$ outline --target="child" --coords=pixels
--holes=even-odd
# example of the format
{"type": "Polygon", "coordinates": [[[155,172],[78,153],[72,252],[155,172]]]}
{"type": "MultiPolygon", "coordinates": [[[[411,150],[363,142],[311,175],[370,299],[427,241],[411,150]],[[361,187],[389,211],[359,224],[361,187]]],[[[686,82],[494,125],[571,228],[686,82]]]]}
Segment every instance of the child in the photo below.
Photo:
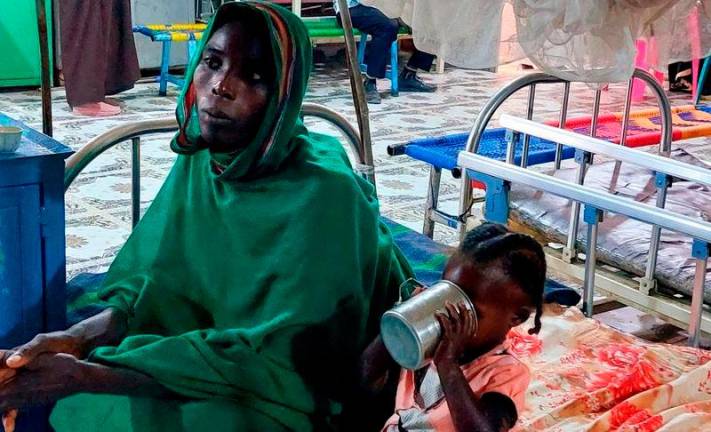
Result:
{"type": "MultiPolygon", "coordinates": [[[[528,331],[533,334],[539,332],[546,270],[545,256],[541,246],[530,236],[510,232],[505,226],[494,224],[484,224],[469,232],[460,246],[447,263],[443,278],[456,284],[466,292],[474,305],[478,319],[478,330],[474,335],[475,317],[462,305],[447,304],[447,313],[440,313],[437,317],[443,330],[443,337],[429,366],[417,371],[405,370],[401,372],[397,393],[394,415],[386,422],[382,432],[417,431],[455,431],[459,432],[508,430],[513,427],[524,404],[525,393],[530,379],[528,368],[507,352],[505,342],[506,336],[510,329],[524,322],[535,312],[535,327],[528,331]]],[[[362,355],[361,369],[363,383],[371,392],[382,389],[394,364],[379,336],[362,355]]]]}

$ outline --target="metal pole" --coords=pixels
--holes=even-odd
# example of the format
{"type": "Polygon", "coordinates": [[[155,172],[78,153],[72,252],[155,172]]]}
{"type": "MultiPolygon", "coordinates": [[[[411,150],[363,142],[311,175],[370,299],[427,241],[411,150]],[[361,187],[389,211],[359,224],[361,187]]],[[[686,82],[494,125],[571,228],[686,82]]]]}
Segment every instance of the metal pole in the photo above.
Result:
{"type": "MultiPolygon", "coordinates": [[[[625,146],[628,133],[629,120],[632,98],[632,92],[635,79],[634,75],[629,81],[626,93],[626,99],[623,113],[621,138],[620,141],[620,145],[625,146]]],[[[609,188],[609,192],[612,193],[615,191],[621,168],[621,162],[616,160],[609,188]]]]}
{"type": "MultiPolygon", "coordinates": [[[[656,285],[655,274],[658,257],[658,252],[660,244],[661,232],[661,228],[657,225],[653,225],[648,258],[644,278],[640,279],[640,291],[645,294],[649,294],[656,289],[656,285]]],[[[665,207],[668,190],[672,183],[672,177],[661,173],[657,173],[655,182],[657,189],[656,207],[661,208],[665,207]]]]}
{"type": "Polygon", "coordinates": [[[131,196],[132,204],[132,226],[134,229],[140,220],[141,190],[140,149],[141,139],[139,135],[131,139],[132,145],[132,192],[131,196]]]}
{"type": "Polygon", "coordinates": [[[436,167],[432,166],[430,170],[429,189],[427,195],[425,217],[423,229],[423,234],[430,238],[433,238],[435,225],[432,212],[437,208],[438,203],[441,175],[441,169],[436,167]]]}
{"type": "Polygon", "coordinates": [[[698,347],[700,338],[703,309],[704,295],[704,288],[708,263],[708,259],[711,251],[711,244],[708,242],[694,239],[692,246],[692,257],[696,259],[696,267],[692,295],[692,301],[690,309],[689,332],[689,344],[694,347],[698,347]]]}
{"type": "MultiPolygon", "coordinates": [[[[649,86],[655,95],[659,106],[662,128],[661,139],[659,149],[659,154],[668,157],[670,156],[672,139],[672,120],[670,103],[663,89],[656,80],[647,72],[640,69],[635,69],[633,76],[638,78],[649,86]]],[[[655,274],[661,235],[661,227],[654,225],[652,229],[650,244],[649,256],[645,272],[645,277],[640,280],[640,289],[643,293],[647,294],[656,289],[656,281],[654,277],[655,274]]],[[[666,203],[667,194],[667,190],[672,184],[671,177],[665,176],[663,184],[657,178],[657,195],[656,206],[659,208],[664,208],[666,203]]]]}
{"type": "MultiPolygon", "coordinates": [[[[570,82],[566,81],[564,84],[564,94],[562,103],[560,116],[559,123],[559,128],[565,129],[569,101],[570,89],[570,82]]],[[[556,144],[555,161],[555,168],[556,170],[560,169],[561,164],[562,160],[562,144],[556,144]]]]}
{"type": "Polygon", "coordinates": [[[597,129],[599,118],[599,112],[601,100],[601,94],[602,90],[598,89],[595,94],[593,110],[593,115],[591,123],[590,136],[592,137],[596,137],[597,129]]]}
{"type": "Polygon", "coordinates": [[[520,138],[520,134],[516,132],[508,132],[511,134],[507,138],[506,164],[514,164],[515,160],[515,150],[518,144],[520,138]]]}
{"type": "MultiPolygon", "coordinates": [[[[530,85],[529,91],[529,95],[527,109],[527,119],[532,120],[534,108],[535,101],[536,83],[530,85]]],[[[526,168],[528,164],[528,156],[530,141],[530,136],[525,134],[521,158],[520,167],[526,168]]]]}
{"type": "Polygon", "coordinates": [[[595,280],[595,274],[598,233],[599,223],[602,219],[602,214],[600,210],[592,207],[586,206],[585,210],[585,220],[588,224],[587,237],[587,245],[585,266],[584,295],[583,311],[587,317],[592,317],[593,313],[595,280]]]}
{"type": "Polygon", "coordinates": [[[52,136],[53,132],[52,119],[51,92],[51,74],[49,62],[48,32],[47,25],[47,19],[45,7],[45,2],[42,0],[36,0],[37,20],[39,39],[41,66],[41,83],[42,105],[42,126],[44,135],[52,136]]]}
{"type": "Polygon", "coordinates": [[[689,344],[694,347],[699,347],[701,321],[703,310],[703,303],[705,278],[708,260],[705,258],[698,258],[696,261],[696,266],[692,296],[691,313],[689,327],[689,344]]]}
{"type": "MultiPolygon", "coordinates": [[[[353,32],[352,22],[347,0],[338,0],[339,9],[343,28],[347,54],[347,61],[354,104],[358,122],[362,149],[362,154],[365,164],[374,167],[373,159],[368,106],[366,101],[364,85],[360,70],[360,66],[357,57],[357,48],[353,32]]],[[[375,178],[373,173],[372,181],[375,186],[375,178]]]]}
{"type": "MultiPolygon", "coordinates": [[[[574,262],[576,254],[576,247],[577,233],[579,226],[579,222],[580,202],[574,201],[571,205],[571,211],[568,235],[566,245],[563,251],[563,260],[569,263],[574,262]]],[[[596,137],[601,99],[601,90],[597,89],[595,95],[593,109],[593,114],[591,122],[590,137],[596,137]]],[[[578,161],[579,164],[576,176],[576,184],[583,185],[586,172],[587,163],[592,161],[593,155],[589,155],[589,160],[585,156],[582,161],[578,161]]]]}

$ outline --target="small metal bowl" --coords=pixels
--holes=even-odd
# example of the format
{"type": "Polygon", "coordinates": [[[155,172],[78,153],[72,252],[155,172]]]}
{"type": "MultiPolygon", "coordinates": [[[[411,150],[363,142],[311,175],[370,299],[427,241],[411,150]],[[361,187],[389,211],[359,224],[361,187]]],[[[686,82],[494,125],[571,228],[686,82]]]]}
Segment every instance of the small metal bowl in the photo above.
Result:
{"type": "Polygon", "coordinates": [[[12,153],[16,151],[19,147],[21,140],[22,133],[22,129],[18,127],[10,126],[2,126],[0,129],[0,153],[12,153]]]}

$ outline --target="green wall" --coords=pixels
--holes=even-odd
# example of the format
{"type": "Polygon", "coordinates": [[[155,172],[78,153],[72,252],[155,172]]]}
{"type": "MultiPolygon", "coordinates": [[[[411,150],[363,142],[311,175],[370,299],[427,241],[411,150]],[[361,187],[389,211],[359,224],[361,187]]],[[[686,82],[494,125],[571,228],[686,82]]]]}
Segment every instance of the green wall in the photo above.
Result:
{"type": "MultiPolygon", "coordinates": [[[[39,86],[41,82],[41,66],[35,0],[0,0],[0,52],[0,87],[29,86],[39,86]]],[[[52,13],[51,0],[45,0],[48,23],[50,58],[50,65],[52,65],[52,13]]]]}

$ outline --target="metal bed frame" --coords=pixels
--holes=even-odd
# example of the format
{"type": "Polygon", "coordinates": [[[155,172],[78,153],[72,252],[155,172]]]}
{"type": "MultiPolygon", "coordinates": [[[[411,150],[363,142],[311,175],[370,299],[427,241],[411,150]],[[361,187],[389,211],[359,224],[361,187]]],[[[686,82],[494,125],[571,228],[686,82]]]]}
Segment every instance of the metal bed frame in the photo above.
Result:
{"type": "MultiPolygon", "coordinates": [[[[480,139],[490,119],[503,102],[516,91],[526,85],[530,88],[527,112],[527,120],[531,120],[535,98],[535,84],[542,82],[562,82],[556,78],[543,74],[534,74],[525,76],[515,81],[493,96],[476,121],[471,131],[466,147],[466,151],[476,153],[478,149],[480,139]]],[[[662,130],[658,153],[663,156],[670,156],[672,140],[672,126],[671,105],[662,87],[650,73],[637,68],[628,84],[622,122],[622,133],[620,143],[617,147],[624,147],[626,141],[632,98],[632,89],[634,78],[638,78],[649,85],[656,97],[662,120],[662,130]]],[[[654,278],[661,231],[660,227],[654,225],[650,245],[650,253],[645,275],[640,281],[640,290],[647,295],[656,289],[656,282],[654,278]]],[[[580,215],[580,203],[573,201],[567,239],[562,258],[568,264],[574,263],[577,256],[577,237],[580,215]]],[[[458,227],[461,237],[466,231],[466,221],[470,214],[473,188],[466,176],[462,176],[459,208],[458,227]]],[[[588,166],[594,162],[591,153],[575,156],[578,166],[576,182],[579,186],[583,184],[588,166]]],[[[591,137],[595,138],[602,90],[596,90],[591,127],[591,137]]],[[[669,177],[663,184],[658,184],[657,207],[664,208],[666,201],[667,189],[672,185],[669,177]]],[[[567,114],[570,86],[566,81],[559,125],[564,125],[567,114]]],[[[526,159],[530,135],[524,134],[521,167],[527,168],[526,159]]],[[[560,169],[562,142],[556,145],[555,169],[560,169]]],[[[620,161],[616,161],[612,182],[613,188],[620,169],[620,161]]]]}
{"type": "MultiPolygon", "coordinates": [[[[655,207],[621,197],[547,175],[527,170],[525,166],[517,166],[512,163],[514,149],[522,136],[543,138],[576,149],[576,158],[582,171],[594,153],[615,159],[619,163],[629,163],[656,171],[657,194],[666,197],[666,192],[676,178],[692,181],[711,186],[711,171],[661,156],[648,153],[512,116],[502,115],[500,124],[511,132],[507,150],[507,162],[496,161],[476,154],[472,151],[461,152],[458,159],[460,167],[464,168],[463,180],[469,182],[474,179],[487,184],[485,218],[503,223],[507,223],[509,210],[508,192],[511,183],[521,183],[533,188],[569,199],[584,207],[584,222],[588,224],[586,239],[586,257],[583,276],[584,286],[584,310],[588,316],[592,316],[594,290],[596,286],[596,256],[598,225],[606,211],[613,212],[652,225],[657,236],[662,228],[688,235],[694,239],[691,255],[697,262],[690,308],[679,307],[679,302],[655,296],[643,285],[638,289],[618,283],[599,287],[628,304],[634,304],[677,323],[689,323],[690,344],[698,346],[701,331],[711,332],[711,315],[702,311],[705,278],[711,242],[711,223],[683,216],[664,209],[664,199],[658,199],[655,207]]],[[[657,250],[650,248],[646,277],[654,278],[657,250]]],[[[573,266],[557,265],[558,269],[579,278],[581,272],[573,266]]]]}
{"type": "MultiPolygon", "coordinates": [[[[140,171],[141,149],[141,137],[153,134],[174,132],[178,130],[178,124],[175,117],[161,119],[140,121],[115,127],[89,141],[86,145],[66,160],[64,183],[65,193],[79,174],[97,157],[109,149],[122,142],[131,141],[131,159],[132,187],[131,192],[132,226],[135,227],[141,216],[140,210],[141,199],[140,195],[141,185],[140,171]]],[[[357,130],[339,113],[322,105],[310,103],[304,103],[302,109],[302,116],[318,118],[325,121],[334,126],[342,133],[352,151],[355,161],[354,170],[375,185],[375,180],[372,153],[370,148],[364,147],[357,130]]]]}
{"type": "MultiPolygon", "coordinates": [[[[565,124],[567,118],[571,83],[544,73],[533,73],[521,77],[511,82],[496,93],[483,108],[471,129],[465,148],[467,152],[477,153],[483,135],[491,119],[501,105],[520,90],[527,87],[529,89],[526,119],[531,120],[533,116],[536,88],[540,84],[563,84],[564,90],[559,119],[559,127],[565,124]]],[[[471,214],[472,205],[482,199],[474,199],[471,181],[463,175],[459,167],[451,171],[455,178],[461,178],[461,191],[458,215],[453,215],[446,213],[438,208],[439,192],[442,172],[441,168],[431,166],[424,214],[423,233],[432,239],[436,223],[458,229],[461,237],[465,234],[467,221],[471,214]]],[[[632,85],[636,77],[648,85],[655,95],[661,112],[662,126],[659,154],[668,156],[671,150],[672,136],[672,124],[671,105],[663,89],[651,74],[640,69],[636,69],[628,84],[622,122],[622,134],[619,146],[625,146],[632,100],[632,85]]],[[[574,201],[566,244],[563,250],[563,260],[570,264],[575,262],[577,254],[577,236],[580,214],[580,204],[574,201]]],[[[639,283],[643,292],[648,293],[656,288],[654,273],[660,236],[660,227],[653,227],[650,258],[645,275],[639,283]]],[[[595,94],[590,136],[596,136],[602,90],[597,90],[595,94]]],[[[593,161],[591,154],[583,160],[578,160],[577,184],[583,185],[587,168],[593,161]]],[[[521,167],[527,168],[530,135],[523,134],[523,145],[521,161],[521,167]]],[[[668,185],[660,187],[657,199],[657,207],[664,208],[668,185]]],[[[554,164],[556,170],[561,167],[563,144],[557,143],[554,164]]],[[[615,167],[612,184],[616,183],[620,168],[619,161],[615,167]]],[[[509,158],[511,162],[515,154],[511,153],[509,158]]]]}
{"type": "MultiPolygon", "coordinates": [[[[483,108],[470,131],[465,150],[471,152],[477,152],[483,135],[491,119],[501,105],[520,90],[527,87],[529,90],[527,108],[527,119],[532,119],[534,110],[536,87],[540,84],[563,84],[564,90],[558,125],[564,125],[567,118],[571,83],[545,73],[532,73],[514,80],[492,96],[483,108]]],[[[450,215],[438,209],[439,192],[442,170],[433,166],[430,170],[430,175],[424,216],[423,233],[432,239],[436,223],[458,229],[462,237],[466,231],[466,221],[470,215],[470,210],[473,203],[471,184],[463,179],[458,215],[450,215]]],[[[662,137],[659,149],[660,154],[669,155],[672,139],[672,120],[670,103],[662,87],[649,73],[637,68],[628,84],[622,124],[621,146],[625,144],[632,100],[632,82],[637,78],[648,84],[655,95],[662,115],[662,137]]],[[[577,232],[578,220],[578,212],[574,208],[569,237],[565,251],[566,260],[572,263],[576,256],[574,232],[577,232]]],[[[597,90],[595,94],[591,127],[591,135],[595,137],[598,121],[602,90],[597,90]]],[[[530,137],[524,135],[521,166],[526,168],[530,137]]],[[[556,145],[555,169],[559,169],[561,165],[562,145],[556,145]]],[[[585,172],[581,170],[578,174],[578,183],[583,184],[585,172]]],[[[455,178],[461,178],[461,170],[457,168],[451,171],[455,178]]]]}

